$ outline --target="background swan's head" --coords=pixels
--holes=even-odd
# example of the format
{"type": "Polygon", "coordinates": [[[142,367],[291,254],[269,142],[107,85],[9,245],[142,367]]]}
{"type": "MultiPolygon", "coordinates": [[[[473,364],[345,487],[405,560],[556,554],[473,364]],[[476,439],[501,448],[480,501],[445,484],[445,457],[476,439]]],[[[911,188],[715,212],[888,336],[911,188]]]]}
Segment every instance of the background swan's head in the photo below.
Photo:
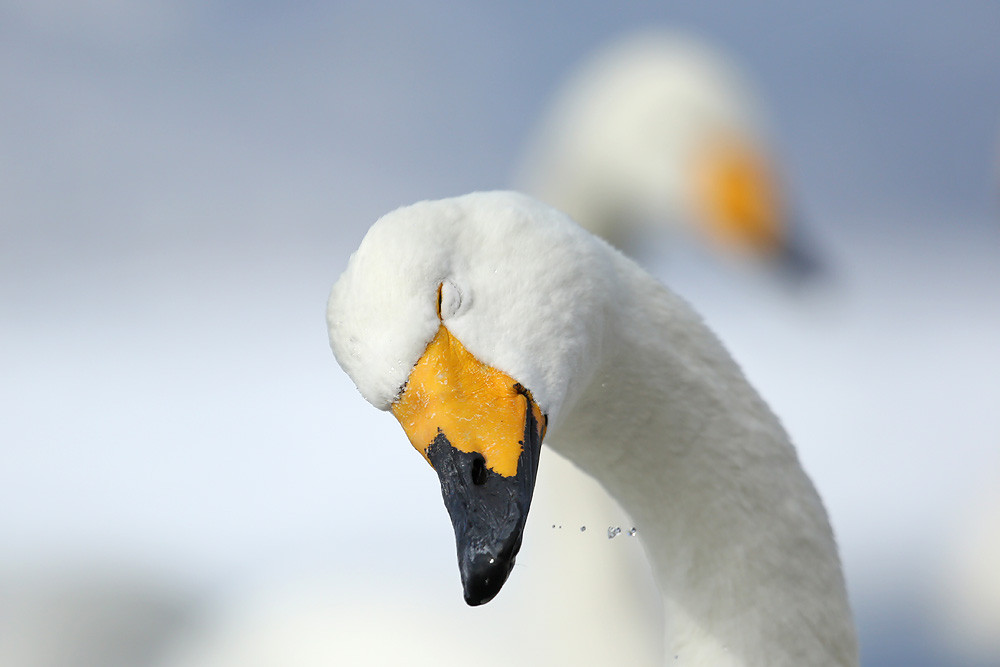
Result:
{"type": "Polygon", "coordinates": [[[560,212],[520,194],[509,192],[489,192],[411,205],[386,214],[372,226],[332,291],[327,312],[331,345],[337,359],[367,400],[383,411],[391,406],[423,352],[442,323],[479,361],[505,372],[529,389],[551,424],[586,379],[600,346],[605,304],[613,287],[607,256],[609,249],[560,212]],[[440,319],[438,313],[439,287],[441,292],[440,319]]]}
{"type": "Polygon", "coordinates": [[[693,232],[711,247],[770,261],[804,260],[805,249],[794,246],[789,209],[771,156],[759,102],[738,67],[716,48],[693,36],[647,29],[615,41],[586,60],[559,91],[531,141],[518,178],[529,192],[567,212],[586,228],[628,251],[636,251],[644,227],[676,226],[693,232]]]}

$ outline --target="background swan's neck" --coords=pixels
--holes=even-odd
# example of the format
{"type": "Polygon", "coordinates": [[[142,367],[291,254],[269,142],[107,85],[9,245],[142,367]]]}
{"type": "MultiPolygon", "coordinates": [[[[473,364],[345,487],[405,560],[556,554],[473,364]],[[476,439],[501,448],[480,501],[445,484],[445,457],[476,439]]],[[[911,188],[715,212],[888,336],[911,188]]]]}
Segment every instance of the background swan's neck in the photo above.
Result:
{"type": "Polygon", "coordinates": [[[824,508],[780,424],[744,378],[738,367],[690,308],[626,259],[618,258],[621,294],[611,303],[602,359],[589,387],[551,436],[552,445],[600,481],[634,518],[664,595],[669,665],[855,665],[857,647],[836,548],[824,508]]]}

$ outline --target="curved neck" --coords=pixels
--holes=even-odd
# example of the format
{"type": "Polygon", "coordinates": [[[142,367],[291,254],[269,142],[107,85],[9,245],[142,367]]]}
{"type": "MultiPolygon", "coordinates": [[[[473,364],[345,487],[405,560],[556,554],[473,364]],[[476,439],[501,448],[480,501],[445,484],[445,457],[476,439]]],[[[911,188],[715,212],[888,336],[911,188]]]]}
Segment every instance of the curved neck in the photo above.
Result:
{"type": "Polygon", "coordinates": [[[857,665],[857,646],[837,551],[825,510],[780,424],[749,384],[722,346],[688,306],[628,260],[617,256],[620,291],[608,314],[602,357],[588,388],[551,435],[552,445],[599,481],[635,519],[664,596],[668,662],[673,665],[857,665]]]}

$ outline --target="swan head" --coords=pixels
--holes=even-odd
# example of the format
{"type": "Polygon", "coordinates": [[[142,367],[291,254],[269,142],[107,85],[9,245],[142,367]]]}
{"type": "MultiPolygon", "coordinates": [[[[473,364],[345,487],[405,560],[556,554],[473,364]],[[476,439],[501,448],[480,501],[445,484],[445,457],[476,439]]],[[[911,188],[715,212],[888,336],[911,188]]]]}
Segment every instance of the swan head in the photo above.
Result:
{"type": "Polygon", "coordinates": [[[444,499],[455,529],[460,570],[468,604],[483,604],[496,595],[513,566],[531,499],[541,443],[547,428],[565,414],[597,365],[603,331],[604,311],[612,288],[606,247],[560,212],[524,196],[509,192],[489,192],[442,200],[422,202],[391,212],[374,223],[332,290],[327,313],[331,346],[338,361],[370,404],[395,414],[412,444],[438,473],[444,499]]]}
{"type": "Polygon", "coordinates": [[[686,228],[714,248],[776,264],[798,273],[809,273],[808,249],[801,246],[767,143],[760,105],[748,82],[729,59],[709,45],[691,36],[658,30],[644,30],[612,43],[583,65],[557,95],[524,164],[522,178],[543,199],[572,214],[584,227],[626,249],[636,250],[634,231],[642,227],[676,224],[686,228]]]}

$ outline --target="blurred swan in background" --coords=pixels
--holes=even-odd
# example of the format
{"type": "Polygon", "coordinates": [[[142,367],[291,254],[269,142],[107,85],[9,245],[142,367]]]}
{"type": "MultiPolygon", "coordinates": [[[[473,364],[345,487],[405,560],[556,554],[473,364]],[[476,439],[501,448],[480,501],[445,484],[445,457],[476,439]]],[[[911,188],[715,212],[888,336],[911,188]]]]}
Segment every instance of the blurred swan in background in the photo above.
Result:
{"type": "Polygon", "coordinates": [[[651,29],[620,38],[586,61],[559,90],[536,130],[517,173],[516,186],[567,213],[586,228],[633,255],[654,231],[664,228],[682,230],[710,248],[713,253],[739,255],[780,266],[797,275],[814,271],[818,266],[811,249],[804,246],[772,155],[758,100],[734,63],[708,44],[692,36],[651,29]]]}

